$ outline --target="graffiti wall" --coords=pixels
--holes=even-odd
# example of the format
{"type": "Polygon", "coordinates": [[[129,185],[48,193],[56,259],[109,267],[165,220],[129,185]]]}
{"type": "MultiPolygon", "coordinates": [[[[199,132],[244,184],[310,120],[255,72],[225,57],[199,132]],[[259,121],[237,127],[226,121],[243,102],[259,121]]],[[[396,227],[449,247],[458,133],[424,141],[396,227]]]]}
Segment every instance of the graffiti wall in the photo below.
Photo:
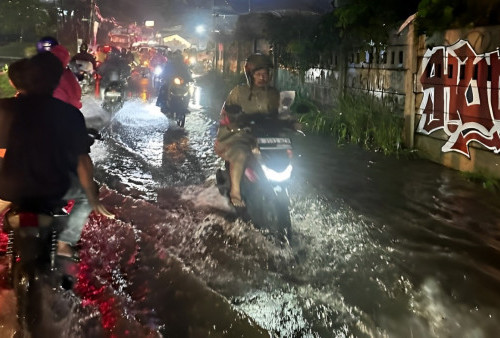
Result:
{"type": "Polygon", "coordinates": [[[428,135],[441,132],[445,134],[444,143],[441,148],[442,152],[458,152],[470,158],[470,147],[474,145],[485,147],[496,154],[500,153],[500,97],[499,93],[500,73],[500,55],[498,50],[477,54],[468,41],[461,40],[450,46],[440,46],[427,50],[422,61],[420,80],[423,92],[423,98],[418,112],[421,116],[417,129],[418,133],[428,135]]]}

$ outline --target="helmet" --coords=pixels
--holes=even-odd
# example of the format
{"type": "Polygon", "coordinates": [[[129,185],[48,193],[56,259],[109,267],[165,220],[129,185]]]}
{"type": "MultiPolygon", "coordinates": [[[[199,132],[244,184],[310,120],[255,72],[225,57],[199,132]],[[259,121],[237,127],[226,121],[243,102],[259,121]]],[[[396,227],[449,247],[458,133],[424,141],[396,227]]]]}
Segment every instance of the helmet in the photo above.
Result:
{"type": "Polygon", "coordinates": [[[82,53],[86,53],[88,50],[88,46],[84,41],[80,46],[80,52],[82,53]]]}
{"type": "Polygon", "coordinates": [[[38,41],[36,45],[38,53],[39,52],[50,51],[51,48],[59,44],[57,40],[55,38],[48,36],[44,36],[46,37],[43,37],[38,41]]]}
{"type": "Polygon", "coordinates": [[[273,63],[271,58],[267,55],[260,53],[256,53],[249,56],[245,61],[244,69],[248,84],[251,85],[253,84],[253,74],[256,70],[263,69],[269,69],[273,68],[273,63]]]}
{"type": "Polygon", "coordinates": [[[110,50],[108,54],[108,57],[119,57],[121,56],[121,52],[120,51],[117,47],[112,46],[111,45],[110,50]]]}

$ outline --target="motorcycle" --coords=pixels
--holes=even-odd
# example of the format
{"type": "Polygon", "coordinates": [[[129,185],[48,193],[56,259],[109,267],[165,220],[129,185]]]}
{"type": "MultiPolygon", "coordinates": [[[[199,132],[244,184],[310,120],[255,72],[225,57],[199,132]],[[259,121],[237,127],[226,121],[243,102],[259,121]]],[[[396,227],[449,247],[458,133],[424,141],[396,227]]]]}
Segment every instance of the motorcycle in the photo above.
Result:
{"type": "Polygon", "coordinates": [[[133,62],[132,65],[133,72],[134,72],[140,75],[140,77],[145,78],[150,78],[151,74],[151,70],[150,68],[149,61],[147,60],[145,60],[141,63],[133,62]]]}
{"type": "Polygon", "coordinates": [[[152,74],[152,84],[153,88],[161,88],[163,80],[162,79],[163,69],[163,65],[157,65],[154,69],[154,70],[152,74]]]}
{"type": "MultiPolygon", "coordinates": [[[[252,150],[252,157],[247,163],[240,185],[241,197],[245,204],[244,215],[251,219],[257,228],[268,231],[272,235],[281,240],[287,241],[291,240],[291,222],[289,210],[289,200],[288,187],[292,174],[293,168],[292,164],[293,150],[292,142],[286,131],[291,128],[289,120],[249,115],[248,119],[237,132],[249,132],[255,139],[255,146],[252,150]]],[[[216,170],[216,183],[220,193],[229,199],[230,187],[229,164],[227,161],[223,168],[216,170]]]]}
{"type": "Polygon", "coordinates": [[[164,91],[159,96],[157,105],[159,105],[162,113],[168,118],[174,120],[179,127],[184,127],[186,115],[189,111],[187,107],[190,99],[189,86],[185,79],[179,76],[174,76],[168,83],[163,85],[160,91],[164,91]]]}
{"type": "Polygon", "coordinates": [[[122,108],[125,100],[125,96],[126,80],[122,79],[118,74],[114,74],[114,75],[110,77],[110,81],[105,87],[102,95],[103,99],[102,106],[104,110],[110,113],[114,113],[122,108]]]}
{"type": "MultiPolygon", "coordinates": [[[[57,302],[56,293],[71,290],[75,281],[75,276],[68,274],[69,264],[64,264],[56,258],[58,234],[64,229],[64,219],[71,211],[73,201],[58,201],[47,201],[34,205],[11,204],[3,214],[3,232],[7,234],[7,246],[5,254],[7,265],[7,282],[14,290],[17,300],[17,316],[20,329],[18,333],[20,337],[38,337],[43,335],[42,330],[52,326],[57,327],[59,322],[63,321],[65,316],[58,315],[52,311],[51,303],[57,302]]],[[[96,139],[100,139],[100,135],[95,129],[88,129],[89,140],[92,145],[96,139]]],[[[76,263],[70,261],[70,265],[76,263]]]]}
{"type": "Polygon", "coordinates": [[[94,72],[92,63],[88,61],[79,60],[75,60],[72,69],[73,72],[77,78],[81,88],[84,95],[90,93],[94,84],[94,72]]]}
{"type": "Polygon", "coordinates": [[[67,215],[62,206],[50,205],[40,206],[36,209],[13,205],[5,215],[3,220],[4,230],[8,234],[7,253],[7,268],[10,273],[9,280],[17,298],[17,316],[20,328],[24,337],[39,331],[41,325],[46,326],[54,321],[49,304],[53,296],[51,291],[61,287],[67,290],[72,287],[73,282],[56,272],[56,260],[57,234],[60,228],[60,223],[56,221],[58,217],[67,215]]]}

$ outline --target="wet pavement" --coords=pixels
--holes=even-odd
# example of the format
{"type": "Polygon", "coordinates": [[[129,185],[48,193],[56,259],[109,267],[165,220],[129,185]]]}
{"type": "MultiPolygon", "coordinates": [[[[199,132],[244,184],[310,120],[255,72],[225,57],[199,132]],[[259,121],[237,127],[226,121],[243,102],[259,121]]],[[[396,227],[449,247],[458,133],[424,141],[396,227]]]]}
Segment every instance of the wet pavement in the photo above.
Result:
{"type": "MultiPolygon", "coordinates": [[[[238,217],[214,186],[214,171],[221,164],[212,151],[219,108],[201,105],[204,93],[194,90],[185,130],[176,129],[159,111],[152,96],[138,95],[131,97],[118,113],[108,116],[100,110],[98,101],[87,98],[83,109],[88,122],[102,128],[104,139],[91,148],[97,179],[102,183],[101,196],[105,205],[117,215],[117,220],[105,220],[93,214],[82,235],[80,274],[75,292],[79,297],[61,296],[68,315],[59,327],[62,336],[201,337],[213,336],[242,337],[274,336],[280,337],[496,337],[500,329],[500,262],[499,227],[500,197],[469,182],[457,172],[425,161],[390,158],[352,146],[339,147],[329,138],[314,136],[294,137],[295,157],[294,181],[290,188],[293,237],[289,245],[282,245],[238,217]]],[[[3,288],[0,293],[0,337],[11,332],[15,326],[12,292],[3,288]]]]}

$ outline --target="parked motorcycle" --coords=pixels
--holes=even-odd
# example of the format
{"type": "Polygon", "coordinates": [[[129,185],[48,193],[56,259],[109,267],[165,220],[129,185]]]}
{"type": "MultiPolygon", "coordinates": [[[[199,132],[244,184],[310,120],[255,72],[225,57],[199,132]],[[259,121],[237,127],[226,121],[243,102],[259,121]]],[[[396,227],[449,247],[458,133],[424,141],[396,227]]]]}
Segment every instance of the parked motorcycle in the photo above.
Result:
{"type": "MultiPolygon", "coordinates": [[[[240,186],[241,196],[246,206],[244,212],[253,222],[256,227],[267,231],[281,240],[289,241],[291,237],[291,222],[289,210],[289,202],[288,187],[291,177],[293,168],[291,160],[293,153],[292,142],[287,132],[290,128],[290,121],[260,116],[249,116],[249,121],[245,122],[238,132],[249,132],[255,137],[256,142],[252,158],[248,162],[240,186]]],[[[227,161],[224,168],[216,170],[216,183],[221,194],[229,198],[230,187],[229,164],[227,161]]]]}
{"type": "Polygon", "coordinates": [[[168,83],[164,84],[160,90],[160,92],[157,105],[159,105],[162,113],[168,118],[176,121],[177,125],[184,128],[186,115],[189,111],[188,106],[190,98],[189,85],[184,78],[177,76],[171,79],[168,83]]]}

